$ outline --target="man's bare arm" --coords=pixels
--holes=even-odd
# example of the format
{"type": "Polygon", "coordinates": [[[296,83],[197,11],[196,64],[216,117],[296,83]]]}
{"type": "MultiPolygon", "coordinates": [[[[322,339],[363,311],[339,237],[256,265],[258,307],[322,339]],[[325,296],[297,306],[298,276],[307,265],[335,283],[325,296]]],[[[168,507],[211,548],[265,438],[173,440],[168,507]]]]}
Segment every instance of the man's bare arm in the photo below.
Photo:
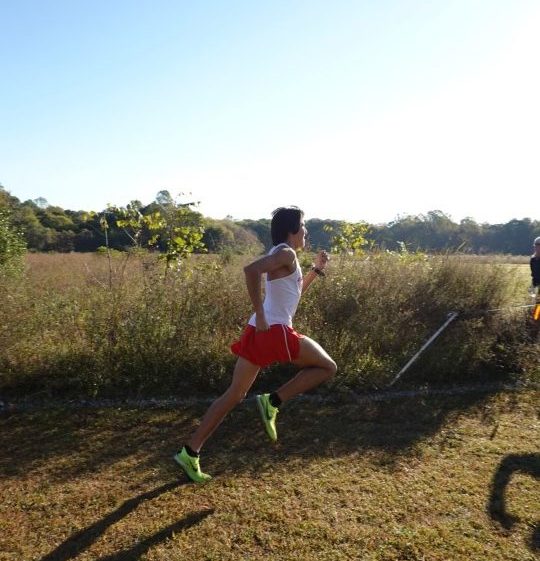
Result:
{"type": "Polygon", "coordinates": [[[256,316],[256,326],[257,330],[268,330],[269,328],[264,314],[262,292],[262,275],[284,267],[291,269],[294,265],[295,255],[293,251],[289,249],[284,248],[271,255],[267,255],[255,261],[244,267],[244,271],[248,293],[256,316]]]}

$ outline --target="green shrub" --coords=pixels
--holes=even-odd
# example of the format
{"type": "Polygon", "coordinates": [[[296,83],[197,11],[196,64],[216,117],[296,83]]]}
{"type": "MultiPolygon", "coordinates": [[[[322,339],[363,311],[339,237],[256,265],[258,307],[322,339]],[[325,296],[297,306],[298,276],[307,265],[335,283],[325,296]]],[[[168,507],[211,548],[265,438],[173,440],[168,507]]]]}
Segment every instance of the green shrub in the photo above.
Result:
{"type": "MultiPolygon", "coordinates": [[[[249,257],[224,260],[214,256],[193,256],[179,269],[166,274],[153,254],[116,258],[111,263],[93,254],[65,255],[27,255],[28,275],[16,283],[4,283],[0,313],[0,390],[4,395],[93,396],[175,395],[216,394],[228,385],[235,359],[228,349],[232,341],[238,338],[251,312],[242,267],[249,257]]],[[[432,258],[422,254],[372,253],[360,258],[347,256],[331,261],[326,279],[317,279],[302,299],[294,327],[319,342],[338,363],[339,371],[333,382],[321,390],[366,390],[385,387],[397,372],[444,321],[451,310],[461,314],[406,373],[401,383],[417,385],[494,380],[538,379],[539,349],[528,328],[528,311],[510,309],[494,313],[486,311],[513,305],[522,278],[515,274],[515,266],[461,260],[452,256],[432,258]]],[[[256,384],[272,386],[290,373],[290,369],[273,367],[256,384]]],[[[301,262],[310,263],[312,256],[304,255],[301,262]]]]}
{"type": "Polygon", "coordinates": [[[11,221],[11,216],[7,209],[0,208],[0,274],[7,275],[19,274],[23,268],[23,263],[22,258],[26,251],[26,245],[23,234],[15,229],[11,221]]]}

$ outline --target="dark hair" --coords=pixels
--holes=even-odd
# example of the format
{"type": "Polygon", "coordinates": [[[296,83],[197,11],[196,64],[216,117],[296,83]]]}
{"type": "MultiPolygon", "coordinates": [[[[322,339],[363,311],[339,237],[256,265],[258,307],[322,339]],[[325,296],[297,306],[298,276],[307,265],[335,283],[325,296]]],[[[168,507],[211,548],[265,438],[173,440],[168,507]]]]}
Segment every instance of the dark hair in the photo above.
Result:
{"type": "Polygon", "coordinates": [[[295,234],[299,231],[301,222],[304,214],[302,210],[295,206],[290,206],[288,207],[280,207],[272,212],[271,233],[272,241],[273,245],[277,245],[286,241],[289,233],[295,234]]]}

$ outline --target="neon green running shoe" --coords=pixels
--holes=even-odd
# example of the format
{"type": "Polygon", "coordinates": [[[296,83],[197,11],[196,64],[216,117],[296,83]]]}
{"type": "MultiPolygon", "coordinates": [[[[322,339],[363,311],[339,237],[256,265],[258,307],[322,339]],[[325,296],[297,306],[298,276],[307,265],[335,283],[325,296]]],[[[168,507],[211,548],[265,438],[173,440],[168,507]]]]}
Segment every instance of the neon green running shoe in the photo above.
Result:
{"type": "Polygon", "coordinates": [[[277,441],[276,419],[279,409],[271,405],[269,398],[269,394],[256,395],[256,399],[260,414],[265,425],[266,432],[272,441],[277,441]]]}
{"type": "Polygon", "coordinates": [[[200,461],[198,457],[193,457],[189,455],[184,446],[180,452],[173,456],[173,458],[182,468],[188,477],[193,481],[197,483],[203,483],[210,480],[211,476],[202,472],[200,466],[200,461]]]}

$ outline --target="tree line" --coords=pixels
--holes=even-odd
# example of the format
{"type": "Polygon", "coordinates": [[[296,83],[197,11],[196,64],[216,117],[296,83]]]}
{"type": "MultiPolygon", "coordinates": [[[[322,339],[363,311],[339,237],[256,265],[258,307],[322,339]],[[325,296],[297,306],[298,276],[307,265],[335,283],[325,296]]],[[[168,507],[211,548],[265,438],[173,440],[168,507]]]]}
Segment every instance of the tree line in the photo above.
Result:
{"type": "MultiPolygon", "coordinates": [[[[0,185],[0,211],[9,215],[12,227],[21,232],[29,251],[48,252],[92,252],[106,246],[112,249],[124,250],[135,245],[147,246],[152,240],[156,249],[169,251],[174,241],[176,249],[190,243],[189,252],[207,251],[211,253],[256,253],[271,247],[270,220],[266,218],[255,220],[214,219],[202,216],[197,210],[194,201],[179,202],[165,190],[158,193],[154,201],[146,205],[137,200],[124,207],[110,207],[100,212],[74,211],[51,205],[43,198],[21,201],[0,185]]],[[[540,234],[540,221],[527,218],[515,219],[503,224],[478,223],[469,217],[456,223],[442,211],[434,210],[425,214],[401,216],[391,222],[383,224],[349,223],[337,220],[308,219],[306,224],[309,232],[309,242],[312,249],[331,249],[338,239],[340,249],[354,248],[359,239],[363,246],[394,250],[404,246],[410,251],[420,250],[433,252],[458,251],[479,254],[495,254],[525,255],[530,253],[532,240],[540,234]]]]}

